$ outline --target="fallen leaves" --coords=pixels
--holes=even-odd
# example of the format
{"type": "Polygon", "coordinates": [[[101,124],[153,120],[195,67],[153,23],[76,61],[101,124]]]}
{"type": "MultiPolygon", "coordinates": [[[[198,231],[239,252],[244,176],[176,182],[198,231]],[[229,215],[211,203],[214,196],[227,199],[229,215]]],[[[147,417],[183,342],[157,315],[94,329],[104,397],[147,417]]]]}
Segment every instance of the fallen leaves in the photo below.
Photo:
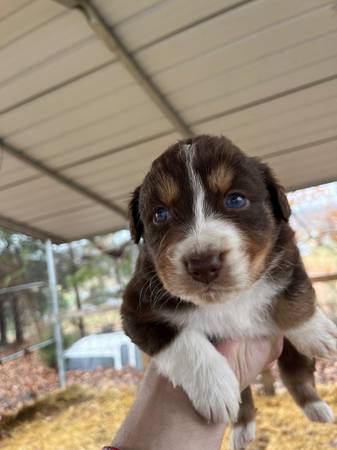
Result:
{"type": "MultiPolygon", "coordinates": [[[[131,386],[122,386],[118,389],[111,385],[101,389],[97,389],[86,387],[72,394],[71,392],[75,387],[68,388],[69,394],[68,402],[63,398],[62,408],[59,397],[60,393],[52,394],[48,398],[47,403],[42,402],[41,407],[36,410],[33,419],[20,422],[9,430],[10,435],[1,441],[0,446],[1,450],[48,450],[52,449],[63,450],[98,450],[104,445],[110,442],[132,403],[136,388],[131,386]],[[57,405],[56,409],[48,409],[53,404],[57,405]]],[[[255,395],[256,405],[258,410],[257,421],[257,439],[250,449],[255,450],[330,450],[336,449],[337,424],[314,424],[307,420],[286,392],[282,392],[273,397],[267,397],[255,395]]],[[[337,384],[320,388],[321,393],[337,413],[337,384]]],[[[222,450],[228,450],[226,435],[222,450]]]]}
{"type": "MultiPolygon", "coordinates": [[[[38,354],[35,353],[14,361],[8,362],[0,367],[0,416],[2,417],[8,414],[13,414],[25,405],[30,404],[42,396],[54,391],[58,388],[58,379],[57,372],[53,369],[48,368],[43,365],[40,360],[38,354]]],[[[106,368],[93,371],[71,371],[67,372],[67,380],[69,385],[78,384],[97,387],[109,381],[113,381],[117,386],[120,384],[137,384],[142,377],[142,373],[134,369],[127,369],[120,371],[116,371],[111,368],[106,368]]]]}

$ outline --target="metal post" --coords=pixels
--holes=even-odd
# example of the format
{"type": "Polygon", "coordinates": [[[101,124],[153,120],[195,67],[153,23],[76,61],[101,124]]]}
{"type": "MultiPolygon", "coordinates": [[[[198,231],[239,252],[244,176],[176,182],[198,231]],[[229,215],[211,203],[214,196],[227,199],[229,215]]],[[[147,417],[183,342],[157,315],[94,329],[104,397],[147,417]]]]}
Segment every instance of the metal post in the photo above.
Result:
{"type": "Polygon", "coordinates": [[[63,353],[62,336],[60,320],[59,312],[59,308],[57,288],[57,282],[54,259],[52,244],[51,240],[46,240],[46,248],[47,262],[49,285],[50,292],[50,296],[52,303],[53,316],[54,328],[54,333],[56,346],[58,371],[60,387],[64,388],[66,384],[65,368],[64,363],[63,353]]]}
{"type": "Polygon", "coordinates": [[[135,270],[138,257],[139,253],[139,250],[137,245],[135,244],[131,244],[131,266],[132,272],[135,270]]]}

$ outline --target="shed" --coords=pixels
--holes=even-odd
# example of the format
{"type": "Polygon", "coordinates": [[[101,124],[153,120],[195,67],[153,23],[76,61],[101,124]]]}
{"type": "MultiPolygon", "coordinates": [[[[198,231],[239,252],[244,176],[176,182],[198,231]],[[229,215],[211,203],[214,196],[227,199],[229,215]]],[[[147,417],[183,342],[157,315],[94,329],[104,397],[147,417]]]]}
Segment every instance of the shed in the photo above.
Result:
{"type": "Polygon", "coordinates": [[[117,332],[100,334],[95,334],[83,337],[70,346],[64,353],[67,369],[92,370],[101,367],[114,367],[117,371],[128,365],[137,368],[141,368],[141,360],[139,352],[135,345],[131,341],[121,330],[117,332]]]}

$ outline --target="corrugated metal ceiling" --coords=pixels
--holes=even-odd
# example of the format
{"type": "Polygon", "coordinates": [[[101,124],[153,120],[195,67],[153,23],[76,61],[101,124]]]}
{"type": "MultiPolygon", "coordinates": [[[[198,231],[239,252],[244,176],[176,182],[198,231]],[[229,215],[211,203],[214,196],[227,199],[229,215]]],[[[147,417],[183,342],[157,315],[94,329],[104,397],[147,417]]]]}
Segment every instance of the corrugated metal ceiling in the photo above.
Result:
{"type": "Polygon", "coordinates": [[[165,103],[164,109],[135,78],[117,51],[112,52],[90,27],[82,11],[50,0],[2,0],[0,7],[0,135],[4,143],[3,148],[0,185],[0,223],[42,237],[50,236],[56,241],[72,240],[126,226],[126,200],[130,191],[140,182],[153,158],[181,136],[165,109],[167,103],[183,126],[195,133],[226,134],[251,155],[258,155],[271,164],[287,188],[292,189],[337,179],[337,14],[334,1],[322,0],[160,0],[96,0],[92,3],[165,103]]]}

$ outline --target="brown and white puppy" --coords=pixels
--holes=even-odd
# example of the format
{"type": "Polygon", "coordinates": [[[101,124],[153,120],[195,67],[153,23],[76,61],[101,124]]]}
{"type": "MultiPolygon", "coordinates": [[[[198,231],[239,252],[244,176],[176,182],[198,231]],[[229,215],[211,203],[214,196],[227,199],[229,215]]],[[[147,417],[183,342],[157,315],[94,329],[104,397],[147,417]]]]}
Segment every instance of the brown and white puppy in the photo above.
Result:
{"type": "Polygon", "coordinates": [[[145,352],[154,357],[160,372],[185,390],[197,411],[208,420],[234,423],[231,439],[232,449],[244,449],[255,436],[254,407],[249,387],[240,396],[239,383],[225,358],[216,351],[214,344],[217,340],[268,336],[284,334],[286,341],[279,363],[285,385],[310,419],[326,422],[334,420],[332,411],[315,390],[313,357],[330,357],[337,354],[337,328],[321,311],[316,304],[315,294],[304,268],[289,224],[290,208],[285,194],[268,167],[256,159],[248,157],[224,137],[201,136],[181,141],[171,147],[155,160],[143,183],[134,193],[130,206],[132,236],[137,243],[143,238],[136,271],[125,292],[122,310],[124,329],[134,342],[145,352]]]}

